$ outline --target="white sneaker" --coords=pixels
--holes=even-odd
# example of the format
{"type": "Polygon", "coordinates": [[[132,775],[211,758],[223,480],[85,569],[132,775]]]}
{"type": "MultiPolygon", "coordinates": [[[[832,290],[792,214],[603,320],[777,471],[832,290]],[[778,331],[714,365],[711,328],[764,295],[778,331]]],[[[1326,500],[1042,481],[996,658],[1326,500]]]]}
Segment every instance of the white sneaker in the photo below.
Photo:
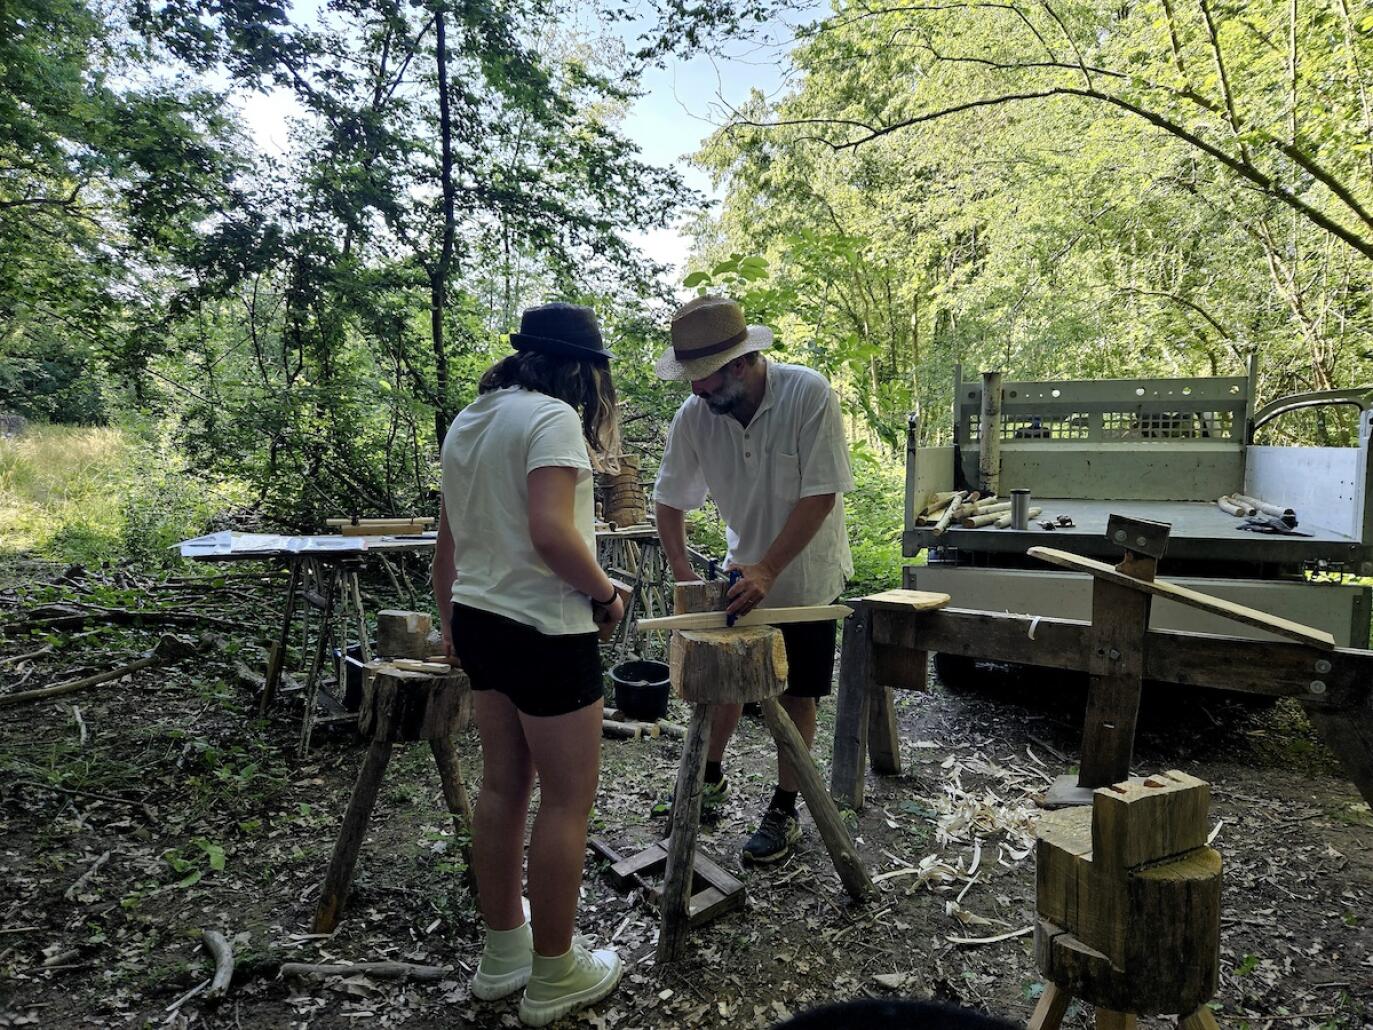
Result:
{"type": "Polygon", "coordinates": [[[529,981],[532,969],[533,950],[528,901],[523,900],[525,921],[521,926],[505,931],[487,930],[485,944],[478,968],[470,983],[471,993],[479,999],[491,1001],[503,998],[524,987],[529,981]]]}
{"type": "Polygon", "coordinates": [[[623,974],[623,964],[614,949],[588,950],[580,940],[575,940],[570,950],[563,955],[550,958],[534,953],[533,970],[519,1008],[519,1018],[526,1026],[541,1027],[561,1017],[600,1001],[614,990],[623,974]]]}

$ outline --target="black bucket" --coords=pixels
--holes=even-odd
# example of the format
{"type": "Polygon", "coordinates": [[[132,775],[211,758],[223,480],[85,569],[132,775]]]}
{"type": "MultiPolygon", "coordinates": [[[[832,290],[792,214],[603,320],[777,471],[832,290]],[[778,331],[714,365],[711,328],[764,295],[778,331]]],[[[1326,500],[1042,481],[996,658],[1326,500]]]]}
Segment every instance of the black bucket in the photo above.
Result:
{"type": "Polygon", "coordinates": [[[360,644],[353,644],[348,647],[346,656],[337,648],[332,649],[336,667],[336,681],[343,686],[342,694],[338,699],[347,712],[356,712],[360,709],[362,701],[362,648],[360,644]]]}
{"type": "Polygon", "coordinates": [[[670,696],[669,669],[665,663],[648,660],[632,660],[617,664],[608,671],[613,684],[616,706],[625,716],[642,721],[652,721],[665,717],[670,696]]]}

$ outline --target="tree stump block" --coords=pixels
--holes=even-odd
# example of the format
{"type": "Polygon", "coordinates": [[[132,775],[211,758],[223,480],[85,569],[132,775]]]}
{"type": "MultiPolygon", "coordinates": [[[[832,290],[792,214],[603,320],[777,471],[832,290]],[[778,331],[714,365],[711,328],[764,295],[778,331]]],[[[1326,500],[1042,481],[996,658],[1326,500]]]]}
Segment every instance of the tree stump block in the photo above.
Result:
{"type": "Polygon", "coordinates": [[[433,653],[428,639],[432,628],[432,616],[421,612],[397,610],[383,610],[377,613],[377,653],[384,658],[402,658],[421,659],[433,653]]]}
{"type": "MultiPolygon", "coordinates": [[[[384,774],[396,742],[429,741],[439,773],[445,801],[453,818],[458,841],[472,826],[472,813],[452,735],[462,728],[470,684],[461,669],[426,672],[404,669],[382,662],[368,666],[359,721],[360,731],[372,739],[353,790],[331,858],[314,919],[313,933],[332,933],[337,926],[353,878],[356,862],[384,774]]],[[[469,872],[472,859],[466,843],[460,843],[461,852],[469,872]]]]}
{"type": "Polygon", "coordinates": [[[1036,856],[1037,900],[1036,957],[1038,968],[1056,987],[1051,1006],[1043,1002],[1031,1025],[1049,1030],[1059,1024],[1066,997],[1079,997],[1098,1007],[1098,1025],[1124,1025],[1136,1015],[1178,1013],[1181,1025],[1204,1025],[1203,1004],[1214,995],[1218,979],[1221,857],[1206,844],[1209,785],[1184,773],[1174,771],[1095,790],[1092,804],[1045,813],[1039,826],[1036,856]]]}
{"type": "Polygon", "coordinates": [[[756,702],[779,695],[785,690],[788,667],[781,631],[772,626],[754,626],[725,629],[673,631],[669,647],[670,680],[677,695],[694,704],[727,704],[756,702]]]}

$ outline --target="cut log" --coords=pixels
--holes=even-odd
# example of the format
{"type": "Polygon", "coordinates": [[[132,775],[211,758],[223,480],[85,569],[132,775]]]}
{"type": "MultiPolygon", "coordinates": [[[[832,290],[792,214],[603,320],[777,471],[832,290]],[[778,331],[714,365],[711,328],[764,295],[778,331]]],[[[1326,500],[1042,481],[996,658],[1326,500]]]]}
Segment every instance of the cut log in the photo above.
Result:
{"type": "Polygon", "coordinates": [[[377,613],[377,653],[382,657],[395,658],[422,659],[430,653],[428,638],[432,625],[432,619],[427,613],[396,610],[384,610],[377,613]]]}
{"type": "Polygon", "coordinates": [[[1247,495],[1237,493],[1231,495],[1232,500],[1247,505],[1261,513],[1281,518],[1295,516],[1295,511],[1291,508],[1275,504],[1247,495]]]}
{"type": "Polygon", "coordinates": [[[1219,509],[1232,516],[1239,517],[1247,516],[1252,513],[1248,506],[1241,504],[1226,496],[1218,499],[1216,503],[1219,509]]]}
{"type": "Polygon", "coordinates": [[[709,581],[687,581],[675,582],[673,588],[673,610],[676,615],[692,613],[722,611],[728,604],[726,597],[729,586],[727,580],[713,580],[709,581]]]}
{"type": "Polygon", "coordinates": [[[968,496],[966,493],[960,492],[953,497],[936,522],[932,531],[936,536],[943,535],[956,518],[960,516],[960,510],[968,496]]]}
{"type": "Polygon", "coordinates": [[[672,635],[669,648],[670,680],[677,695],[694,704],[725,704],[757,702],[785,691],[788,668],[781,631],[768,626],[729,629],[679,630],[672,635]]]}
{"type": "Polygon", "coordinates": [[[390,741],[412,741],[450,738],[463,728],[465,700],[471,686],[464,672],[450,667],[443,673],[417,672],[384,665],[373,666],[364,682],[362,703],[359,714],[359,729],[365,736],[390,741]]]}
{"type": "MultiPolygon", "coordinates": [[[[826,605],[773,608],[758,608],[737,617],[733,628],[761,627],[804,622],[817,622],[842,620],[852,614],[852,607],[837,605],[826,605]]],[[[704,611],[636,621],[640,631],[654,630],[695,630],[727,628],[727,614],[722,611],[704,611]]]]}

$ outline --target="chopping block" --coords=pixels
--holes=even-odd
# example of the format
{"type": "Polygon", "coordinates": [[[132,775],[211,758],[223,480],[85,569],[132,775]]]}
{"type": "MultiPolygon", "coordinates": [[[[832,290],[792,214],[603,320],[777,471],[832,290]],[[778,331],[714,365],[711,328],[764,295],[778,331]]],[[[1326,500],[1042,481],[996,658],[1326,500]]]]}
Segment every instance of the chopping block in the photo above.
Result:
{"type": "MultiPolygon", "coordinates": [[[[656,961],[666,963],[681,958],[691,920],[690,904],[712,704],[757,702],[779,750],[797,773],[801,793],[847,892],[856,899],[866,898],[873,886],[838,811],[798,730],[777,699],[786,689],[788,664],[781,631],[773,626],[756,625],[736,628],[674,631],[669,646],[670,679],[676,693],[693,706],[676,782],[661,903],[661,925],[656,961]]],[[[718,584],[679,584],[673,595],[676,611],[709,609],[722,604],[724,594],[718,584]]]]}
{"type": "MultiPolygon", "coordinates": [[[[460,840],[472,827],[472,812],[452,736],[463,729],[468,717],[470,684],[462,670],[445,662],[401,660],[371,662],[365,667],[362,705],[359,715],[359,729],[371,739],[337,838],[314,917],[313,933],[332,933],[337,926],[353,878],[356,862],[380,786],[396,742],[428,741],[438,770],[446,804],[454,821],[455,837],[460,840]]],[[[464,862],[470,874],[471,857],[466,844],[460,844],[464,862]]]]}
{"type": "Polygon", "coordinates": [[[1194,1030],[1217,1026],[1205,1003],[1215,994],[1219,965],[1221,856],[1206,844],[1209,785],[1185,773],[1174,771],[1128,781],[1095,790],[1091,805],[1054,810],[1041,817],[1036,848],[1036,963],[1048,983],[1029,1025],[1034,1030],[1057,1028],[1074,996],[1096,1006],[1096,1027],[1131,1027],[1139,1014],[1179,1014],[1179,1026],[1194,1030]]]}

